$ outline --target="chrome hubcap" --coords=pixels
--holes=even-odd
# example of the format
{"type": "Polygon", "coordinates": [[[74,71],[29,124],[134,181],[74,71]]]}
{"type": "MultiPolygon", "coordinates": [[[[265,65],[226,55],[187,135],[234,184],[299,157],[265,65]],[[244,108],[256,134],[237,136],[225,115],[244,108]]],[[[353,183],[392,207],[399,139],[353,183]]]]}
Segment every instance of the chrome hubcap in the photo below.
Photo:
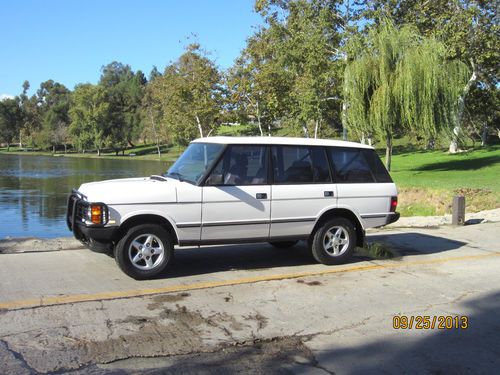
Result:
{"type": "Polygon", "coordinates": [[[163,242],[158,237],[152,234],[141,234],[134,239],[129,246],[128,253],[129,258],[133,266],[141,270],[150,270],[161,264],[165,255],[163,242]]]}
{"type": "Polygon", "coordinates": [[[331,256],[339,256],[343,254],[348,249],[350,241],[348,232],[344,228],[340,226],[334,226],[328,230],[325,234],[323,241],[323,245],[326,252],[331,256]]]}

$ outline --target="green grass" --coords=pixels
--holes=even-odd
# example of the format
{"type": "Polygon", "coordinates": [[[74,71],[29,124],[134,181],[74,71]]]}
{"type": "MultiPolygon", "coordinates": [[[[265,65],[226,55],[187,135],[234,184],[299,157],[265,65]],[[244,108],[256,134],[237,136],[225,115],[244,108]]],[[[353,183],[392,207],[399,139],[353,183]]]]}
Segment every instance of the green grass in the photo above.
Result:
{"type": "Polygon", "coordinates": [[[444,151],[413,151],[394,155],[391,174],[400,191],[399,210],[403,216],[420,216],[439,215],[450,213],[452,197],[456,195],[464,195],[466,199],[466,212],[473,212],[500,207],[500,145],[457,154],[449,154],[444,151]]]}
{"type": "Polygon", "coordinates": [[[464,153],[452,154],[442,151],[417,151],[393,156],[391,176],[400,187],[413,187],[443,189],[461,189],[465,188],[484,189],[500,192],[500,146],[480,149],[464,153]]]}

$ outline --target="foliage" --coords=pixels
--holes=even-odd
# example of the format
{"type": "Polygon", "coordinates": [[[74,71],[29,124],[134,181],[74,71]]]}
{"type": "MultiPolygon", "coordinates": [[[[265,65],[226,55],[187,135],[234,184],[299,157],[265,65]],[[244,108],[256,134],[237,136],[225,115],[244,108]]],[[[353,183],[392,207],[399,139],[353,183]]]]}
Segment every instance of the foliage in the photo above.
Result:
{"type": "Polygon", "coordinates": [[[49,80],[42,83],[37,91],[36,98],[41,118],[41,130],[37,138],[37,144],[41,146],[52,146],[54,150],[56,146],[68,143],[69,110],[71,93],[65,86],[52,80],[49,80]]]}
{"type": "Polygon", "coordinates": [[[100,85],[83,84],[76,87],[73,93],[73,103],[70,109],[70,115],[71,121],[70,128],[70,132],[73,137],[74,143],[77,148],[84,151],[91,148],[95,147],[100,155],[101,149],[107,145],[108,140],[106,136],[109,104],[106,100],[107,97],[105,88],[100,85]]]}
{"type": "Polygon", "coordinates": [[[460,61],[446,61],[443,45],[434,39],[422,37],[414,27],[406,26],[397,29],[390,20],[386,20],[379,25],[370,30],[363,45],[348,65],[345,72],[345,94],[349,107],[347,111],[347,120],[349,127],[361,138],[365,135],[374,136],[386,141],[386,164],[389,170],[392,152],[392,139],[406,130],[418,135],[433,138],[441,131],[454,128],[457,109],[457,100],[465,80],[467,69],[460,61]]]}
{"type": "Polygon", "coordinates": [[[184,54],[174,63],[166,67],[164,74],[156,78],[152,87],[152,99],[161,110],[164,129],[175,142],[186,144],[198,136],[206,136],[216,127],[221,112],[223,88],[221,84],[221,77],[215,65],[203,52],[197,44],[189,45],[184,54]]]}
{"type": "Polygon", "coordinates": [[[109,111],[107,121],[108,125],[105,134],[111,146],[116,149],[123,149],[129,144],[133,147],[133,141],[137,138],[140,133],[141,123],[141,108],[146,80],[144,74],[140,71],[134,73],[130,66],[115,61],[102,68],[102,74],[99,83],[105,90],[109,111]]]}
{"type": "Polygon", "coordinates": [[[11,99],[7,99],[0,101],[0,140],[7,142],[7,149],[9,149],[10,145],[18,134],[22,126],[23,122],[23,115],[20,106],[19,98],[17,97],[11,99]]]}

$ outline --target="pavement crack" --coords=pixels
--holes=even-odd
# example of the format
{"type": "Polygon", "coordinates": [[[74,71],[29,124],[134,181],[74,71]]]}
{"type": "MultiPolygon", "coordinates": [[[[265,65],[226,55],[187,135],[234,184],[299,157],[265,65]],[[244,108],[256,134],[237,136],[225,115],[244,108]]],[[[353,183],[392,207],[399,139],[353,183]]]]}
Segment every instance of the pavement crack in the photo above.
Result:
{"type": "Polygon", "coordinates": [[[22,354],[12,349],[6,341],[0,339],[0,344],[4,345],[6,350],[13,355],[15,359],[19,361],[23,367],[31,373],[39,373],[32,367],[31,367],[22,354]]]}

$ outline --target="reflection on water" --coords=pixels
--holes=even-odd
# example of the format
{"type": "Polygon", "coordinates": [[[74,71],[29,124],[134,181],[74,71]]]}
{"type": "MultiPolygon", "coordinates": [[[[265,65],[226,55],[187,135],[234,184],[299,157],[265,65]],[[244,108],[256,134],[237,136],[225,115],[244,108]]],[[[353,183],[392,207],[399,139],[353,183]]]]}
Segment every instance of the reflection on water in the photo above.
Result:
{"type": "Polygon", "coordinates": [[[152,174],[161,174],[168,168],[165,162],[152,161],[101,159],[20,155],[0,155],[0,240],[9,237],[35,237],[50,238],[71,235],[66,226],[65,220],[66,200],[71,189],[85,182],[119,178],[148,176],[152,174]]]}

